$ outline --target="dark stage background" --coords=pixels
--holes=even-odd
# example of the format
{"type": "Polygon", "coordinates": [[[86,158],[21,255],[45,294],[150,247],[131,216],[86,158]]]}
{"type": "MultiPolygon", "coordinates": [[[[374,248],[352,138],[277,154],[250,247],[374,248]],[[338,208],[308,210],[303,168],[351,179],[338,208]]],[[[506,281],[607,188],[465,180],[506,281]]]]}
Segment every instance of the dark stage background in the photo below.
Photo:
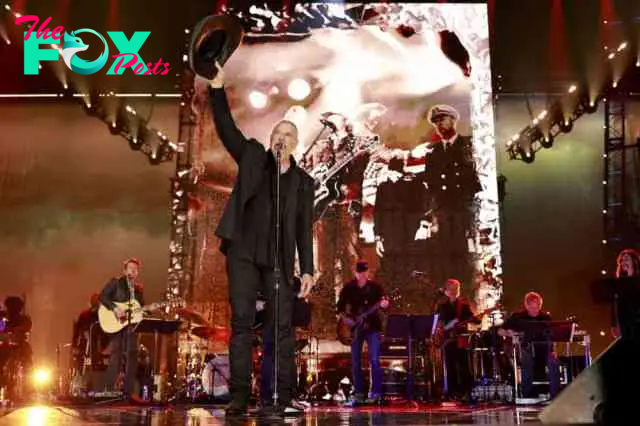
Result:
{"type": "MultiPolygon", "coordinates": [[[[0,104],[0,268],[3,272],[0,284],[0,296],[25,293],[28,301],[28,310],[34,321],[33,340],[36,359],[54,363],[55,344],[69,342],[72,320],[86,304],[87,298],[120,269],[120,261],[128,256],[139,256],[143,262],[142,277],[149,300],[160,299],[165,288],[169,234],[169,179],[172,165],[151,166],[144,155],[130,150],[125,140],[110,135],[103,124],[87,117],[79,106],[72,104],[0,104]]],[[[602,111],[578,121],[570,134],[560,137],[552,150],[540,152],[533,165],[507,161],[502,144],[498,144],[498,169],[509,178],[503,216],[504,301],[510,310],[518,307],[525,292],[536,289],[544,294],[546,307],[558,318],[574,313],[593,336],[595,354],[610,340],[598,334],[609,329],[607,308],[593,306],[588,295],[588,282],[598,275],[601,268],[602,146],[602,111]]],[[[522,97],[502,97],[497,104],[497,138],[504,141],[527,121],[527,110],[522,97]]],[[[177,134],[176,108],[169,101],[155,107],[151,124],[165,129],[171,138],[177,134]]]]}

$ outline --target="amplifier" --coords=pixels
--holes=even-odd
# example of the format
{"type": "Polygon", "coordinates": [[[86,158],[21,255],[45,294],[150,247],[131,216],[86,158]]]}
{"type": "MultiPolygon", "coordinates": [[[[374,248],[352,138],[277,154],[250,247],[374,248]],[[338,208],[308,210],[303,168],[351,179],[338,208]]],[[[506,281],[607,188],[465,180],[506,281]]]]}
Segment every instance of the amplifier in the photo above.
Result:
{"type": "Polygon", "coordinates": [[[385,339],[381,345],[381,357],[393,357],[406,358],[408,355],[408,344],[406,339],[385,339]]]}

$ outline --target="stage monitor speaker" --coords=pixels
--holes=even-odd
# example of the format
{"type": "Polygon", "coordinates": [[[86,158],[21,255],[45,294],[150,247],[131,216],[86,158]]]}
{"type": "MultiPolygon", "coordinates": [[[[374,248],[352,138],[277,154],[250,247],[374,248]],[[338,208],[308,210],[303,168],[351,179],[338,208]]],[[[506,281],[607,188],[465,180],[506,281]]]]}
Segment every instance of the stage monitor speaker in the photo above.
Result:
{"type": "Polygon", "coordinates": [[[639,346],[636,341],[619,339],[614,342],[592,362],[591,366],[578,375],[573,382],[562,391],[540,414],[540,420],[546,424],[594,424],[618,424],[625,419],[635,418],[637,407],[637,403],[639,391],[638,378],[640,377],[639,346]]]}

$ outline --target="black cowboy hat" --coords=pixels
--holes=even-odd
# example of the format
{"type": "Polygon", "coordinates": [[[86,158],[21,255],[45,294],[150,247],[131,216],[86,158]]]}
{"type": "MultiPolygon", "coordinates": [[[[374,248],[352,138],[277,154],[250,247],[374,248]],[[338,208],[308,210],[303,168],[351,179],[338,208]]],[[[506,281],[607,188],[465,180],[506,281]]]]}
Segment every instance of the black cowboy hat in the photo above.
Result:
{"type": "Polygon", "coordinates": [[[189,63],[192,70],[198,75],[209,80],[214,79],[217,74],[218,70],[215,64],[216,60],[222,66],[225,64],[233,53],[239,46],[243,36],[244,32],[241,22],[237,17],[230,15],[212,15],[203,19],[196,24],[193,30],[189,48],[189,63]]]}

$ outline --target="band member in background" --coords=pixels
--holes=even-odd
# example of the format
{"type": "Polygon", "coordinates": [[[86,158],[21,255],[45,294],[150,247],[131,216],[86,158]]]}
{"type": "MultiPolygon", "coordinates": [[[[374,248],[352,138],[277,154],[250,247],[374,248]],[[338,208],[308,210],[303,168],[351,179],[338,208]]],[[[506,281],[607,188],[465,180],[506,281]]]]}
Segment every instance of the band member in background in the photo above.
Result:
{"type": "MultiPolygon", "coordinates": [[[[533,383],[535,372],[548,370],[549,390],[552,399],[556,396],[560,388],[560,376],[558,359],[553,350],[552,343],[536,343],[526,342],[526,334],[521,346],[520,362],[521,366],[522,397],[527,398],[535,398],[533,383]]],[[[542,311],[543,299],[541,295],[535,292],[530,292],[525,295],[524,302],[524,309],[514,313],[507,319],[499,333],[504,336],[511,337],[515,333],[523,330],[527,322],[536,321],[552,321],[550,313],[542,311]]]]}
{"type": "Polygon", "coordinates": [[[0,313],[0,318],[3,328],[0,332],[5,336],[10,344],[0,346],[0,386],[15,385],[7,382],[5,367],[10,360],[15,360],[22,364],[26,372],[30,369],[32,364],[32,350],[29,341],[29,334],[32,328],[32,322],[30,316],[24,313],[25,302],[22,298],[15,296],[9,296],[4,301],[5,310],[0,313]]]}
{"type": "Polygon", "coordinates": [[[473,203],[474,197],[482,188],[476,171],[471,137],[459,135],[456,128],[459,115],[455,109],[448,105],[437,105],[428,110],[427,119],[436,128],[434,138],[425,156],[425,166],[424,181],[428,195],[433,201],[434,214],[438,222],[437,244],[441,255],[437,259],[442,271],[435,277],[436,283],[451,276],[455,276],[466,282],[472,281],[468,241],[474,220],[473,203]]]}
{"type": "MultiPolygon", "coordinates": [[[[371,370],[371,391],[367,402],[378,403],[382,401],[382,383],[383,375],[380,360],[382,321],[379,311],[373,313],[366,319],[362,328],[357,331],[353,337],[351,348],[352,368],[352,376],[355,390],[355,394],[352,402],[356,404],[365,402],[366,394],[362,369],[362,351],[364,342],[366,342],[371,370]]],[[[360,315],[379,301],[381,309],[388,309],[389,301],[384,298],[384,291],[381,285],[369,279],[368,264],[365,260],[361,260],[356,263],[355,272],[355,279],[345,284],[340,293],[337,307],[338,315],[360,315]]]]}
{"type": "Polygon", "coordinates": [[[108,346],[109,338],[101,329],[98,322],[98,310],[100,303],[100,296],[97,292],[90,296],[90,306],[81,312],[74,324],[72,342],[72,348],[77,370],[82,372],[82,368],[86,363],[86,357],[89,357],[92,368],[100,367],[103,363],[102,354],[103,350],[108,346]]]}
{"type": "Polygon", "coordinates": [[[622,337],[622,335],[630,335],[633,331],[633,325],[640,305],[638,292],[634,291],[640,286],[640,252],[633,249],[624,249],[618,255],[616,261],[616,278],[623,280],[629,280],[628,289],[621,294],[614,298],[612,309],[612,333],[614,337],[622,337]],[[624,334],[620,324],[632,326],[630,327],[625,327],[624,334]]]}
{"type": "Polygon", "coordinates": [[[480,321],[475,318],[470,304],[465,298],[460,296],[461,292],[461,283],[455,279],[448,279],[445,284],[444,293],[446,299],[439,303],[436,311],[439,315],[443,334],[441,343],[446,365],[447,379],[447,398],[463,400],[469,400],[472,383],[472,377],[468,354],[468,340],[461,335],[467,331],[467,324],[472,323],[478,324],[480,321]]]}
{"type": "MultiPolygon", "coordinates": [[[[110,391],[114,390],[116,380],[121,368],[123,355],[126,356],[124,391],[125,396],[133,400],[138,400],[138,384],[136,379],[138,359],[138,347],[136,335],[133,331],[133,325],[128,325],[120,331],[111,335],[110,348],[111,354],[104,381],[104,388],[110,391]]],[[[137,281],[141,265],[139,259],[131,258],[124,261],[123,266],[123,274],[119,277],[111,279],[104,287],[99,298],[101,304],[108,309],[113,311],[116,316],[122,321],[127,321],[128,311],[117,306],[114,302],[121,303],[136,300],[140,305],[144,305],[143,292],[143,286],[137,281]]]]}
{"type": "Polygon", "coordinates": [[[221,141],[238,165],[238,173],[234,187],[215,233],[222,240],[221,251],[226,255],[231,311],[230,367],[232,401],[225,410],[228,416],[246,415],[251,389],[252,348],[254,339],[253,330],[257,295],[260,290],[267,297],[265,329],[275,327],[273,311],[275,301],[274,272],[275,237],[280,238],[281,283],[279,290],[279,320],[278,326],[279,369],[277,383],[279,401],[276,407],[265,407],[265,414],[296,415],[302,412],[291,406],[295,384],[292,370],[295,344],[292,326],[294,258],[298,250],[302,287],[301,296],[306,297],[314,283],[313,246],[312,230],[313,220],[313,179],[297,166],[292,155],[298,143],[298,128],[290,121],[277,122],[271,133],[268,150],[255,139],[248,140],[235,125],[224,89],[224,71],[220,66],[215,78],[209,82],[211,106],[216,129],[221,141]],[[280,179],[281,235],[275,236],[275,194],[276,178],[280,179]],[[281,154],[281,168],[277,171],[276,152],[281,154]]]}

